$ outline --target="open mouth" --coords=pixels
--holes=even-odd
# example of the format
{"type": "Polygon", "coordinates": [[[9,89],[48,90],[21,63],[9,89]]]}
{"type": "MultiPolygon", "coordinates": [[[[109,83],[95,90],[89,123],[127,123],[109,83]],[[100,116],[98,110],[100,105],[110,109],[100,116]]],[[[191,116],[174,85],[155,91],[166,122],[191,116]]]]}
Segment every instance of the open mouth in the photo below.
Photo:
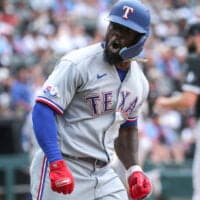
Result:
{"type": "Polygon", "coordinates": [[[113,41],[112,44],[111,44],[114,49],[120,49],[120,43],[117,41],[113,41]]]}
{"type": "Polygon", "coordinates": [[[121,47],[121,45],[119,41],[115,40],[111,40],[109,43],[109,47],[112,52],[114,53],[118,53],[120,51],[121,47]]]}

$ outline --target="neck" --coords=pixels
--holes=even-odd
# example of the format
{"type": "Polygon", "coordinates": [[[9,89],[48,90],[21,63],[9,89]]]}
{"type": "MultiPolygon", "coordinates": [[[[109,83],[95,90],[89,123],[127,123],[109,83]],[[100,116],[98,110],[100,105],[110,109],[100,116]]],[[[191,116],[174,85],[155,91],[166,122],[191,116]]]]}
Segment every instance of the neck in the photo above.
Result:
{"type": "Polygon", "coordinates": [[[124,62],[120,62],[119,64],[116,64],[116,68],[122,70],[128,71],[131,65],[131,61],[122,61],[124,62]]]}

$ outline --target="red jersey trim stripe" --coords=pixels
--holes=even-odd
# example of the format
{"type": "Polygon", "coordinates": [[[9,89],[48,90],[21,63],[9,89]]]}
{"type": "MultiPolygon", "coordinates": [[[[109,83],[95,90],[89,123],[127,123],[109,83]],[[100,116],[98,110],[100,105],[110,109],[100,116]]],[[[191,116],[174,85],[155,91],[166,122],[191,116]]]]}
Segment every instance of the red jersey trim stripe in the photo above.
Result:
{"type": "Polygon", "coordinates": [[[62,109],[59,107],[57,106],[59,105],[57,105],[53,102],[47,99],[48,98],[39,97],[37,99],[36,97],[36,102],[44,103],[45,104],[51,108],[59,114],[63,114],[64,113],[62,109]]]}

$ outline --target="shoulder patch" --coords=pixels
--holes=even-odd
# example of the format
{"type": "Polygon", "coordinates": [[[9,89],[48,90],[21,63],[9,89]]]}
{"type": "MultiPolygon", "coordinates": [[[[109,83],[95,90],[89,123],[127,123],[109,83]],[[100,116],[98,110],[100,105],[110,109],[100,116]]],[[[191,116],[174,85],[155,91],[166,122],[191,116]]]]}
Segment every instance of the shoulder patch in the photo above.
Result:
{"type": "Polygon", "coordinates": [[[58,92],[58,91],[57,87],[56,87],[52,85],[46,85],[48,86],[44,86],[43,90],[44,94],[49,95],[47,96],[55,97],[59,98],[60,96],[58,92]]]}

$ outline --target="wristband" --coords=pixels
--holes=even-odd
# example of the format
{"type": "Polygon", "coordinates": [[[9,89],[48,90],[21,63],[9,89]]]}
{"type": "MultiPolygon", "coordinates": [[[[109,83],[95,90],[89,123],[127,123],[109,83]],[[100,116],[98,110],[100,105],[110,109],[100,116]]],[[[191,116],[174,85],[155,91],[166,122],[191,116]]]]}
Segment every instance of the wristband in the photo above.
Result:
{"type": "Polygon", "coordinates": [[[142,172],[143,171],[141,167],[138,165],[134,165],[130,167],[126,172],[126,176],[127,178],[134,172],[138,171],[142,172]]]}

